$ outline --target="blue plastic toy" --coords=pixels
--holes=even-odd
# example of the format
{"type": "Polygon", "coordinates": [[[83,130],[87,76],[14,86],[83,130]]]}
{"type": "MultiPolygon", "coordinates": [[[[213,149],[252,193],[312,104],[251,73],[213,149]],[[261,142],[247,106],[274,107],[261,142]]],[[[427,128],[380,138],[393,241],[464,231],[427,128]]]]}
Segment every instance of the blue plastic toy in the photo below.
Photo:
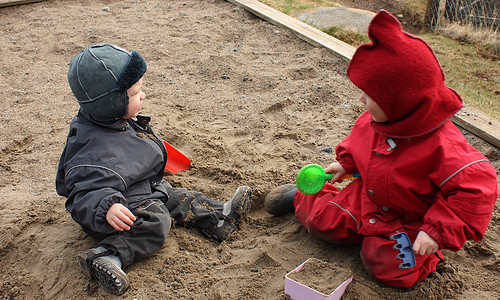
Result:
{"type": "Polygon", "coordinates": [[[415,257],[410,240],[408,236],[405,232],[399,232],[401,233],[394,234],[390,236],[390,239],[396,241],[396,244],[392,247],[400,253],[396,255],[396,258],[402,260],[402,262],[399,266],[400,269],[404,269],[411,268],[415,265],[416,261],[415,257]]]}

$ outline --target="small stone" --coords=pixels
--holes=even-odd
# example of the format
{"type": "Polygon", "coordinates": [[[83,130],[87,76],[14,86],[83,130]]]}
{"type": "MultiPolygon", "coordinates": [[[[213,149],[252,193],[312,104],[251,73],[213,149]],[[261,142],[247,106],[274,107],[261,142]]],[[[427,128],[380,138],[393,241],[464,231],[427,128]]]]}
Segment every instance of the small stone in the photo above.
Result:
{"type": "Polygon", "coordinates": [[[332,147],[330,146],[325,146],[321,148],[320,147],[320,151],[322,151],[328,153],[332,153],[332,147]]]}
{"type": "Polygon", "coordinates": [[[102,10],[105,11],[110,11],[110,8],[108,7],[103,7],[102,10]]]}

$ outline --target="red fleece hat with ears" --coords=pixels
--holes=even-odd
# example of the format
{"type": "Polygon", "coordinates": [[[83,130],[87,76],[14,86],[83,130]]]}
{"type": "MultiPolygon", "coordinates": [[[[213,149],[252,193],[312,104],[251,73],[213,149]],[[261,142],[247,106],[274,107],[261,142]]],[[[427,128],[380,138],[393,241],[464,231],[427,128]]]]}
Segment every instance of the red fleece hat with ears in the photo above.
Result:
{"type": "Polygon", "coordinates": [[[444,74],[434,53],[428,44],[420,38],[402,31],[401,23],[387,11],[381,9],[370,23],[368,32],[371,42],[358,47],[347,69],[347,74],[351,81],[377,103],[388,117],[388,122],[372,122],[372,126],[377,132],[391,137],[404,138],[420,136],[435,130],[463,107],[461,97],[456,91],[446,86],[444,82],[444,74]]]}

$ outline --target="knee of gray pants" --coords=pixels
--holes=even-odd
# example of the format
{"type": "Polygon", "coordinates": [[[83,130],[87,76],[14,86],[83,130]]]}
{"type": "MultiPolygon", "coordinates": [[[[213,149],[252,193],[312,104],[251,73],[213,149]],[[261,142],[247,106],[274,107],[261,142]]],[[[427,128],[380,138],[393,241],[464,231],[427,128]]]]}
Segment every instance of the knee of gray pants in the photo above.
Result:
{"type": "Polygon", "coordinates": [[[155,233],[159,237],[163,237],[163,242],[167,236],[172,224],[172,220],[168,210],[164,204],[161,200],[152,200],[146,205],[138,208],[135,212],[138,218],[143,218],[150,223],[150,226],[155,227],[151,231],[155,233]]]}

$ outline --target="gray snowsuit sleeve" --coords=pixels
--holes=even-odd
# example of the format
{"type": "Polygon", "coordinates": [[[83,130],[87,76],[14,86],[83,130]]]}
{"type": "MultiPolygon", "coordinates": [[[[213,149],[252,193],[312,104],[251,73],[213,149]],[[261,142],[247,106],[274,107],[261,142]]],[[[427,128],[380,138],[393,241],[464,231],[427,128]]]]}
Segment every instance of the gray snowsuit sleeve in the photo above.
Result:
{"type": "Polygon", "coordinates": [[[126,183],[123,178],[112,170],[98,165],[82,165],[74,167],[67,172],[65,178],[65,184],[70,193],[67,197],[66,208],[71,214],[74,220],[82,226],[87,227],[93,231],[105,234],[117,231],[108,224],[106,218],[106,213],[111,206],[116,203],[120,203],[127,206],[127,201],[121,191],[126,191],[126,183]]]}

